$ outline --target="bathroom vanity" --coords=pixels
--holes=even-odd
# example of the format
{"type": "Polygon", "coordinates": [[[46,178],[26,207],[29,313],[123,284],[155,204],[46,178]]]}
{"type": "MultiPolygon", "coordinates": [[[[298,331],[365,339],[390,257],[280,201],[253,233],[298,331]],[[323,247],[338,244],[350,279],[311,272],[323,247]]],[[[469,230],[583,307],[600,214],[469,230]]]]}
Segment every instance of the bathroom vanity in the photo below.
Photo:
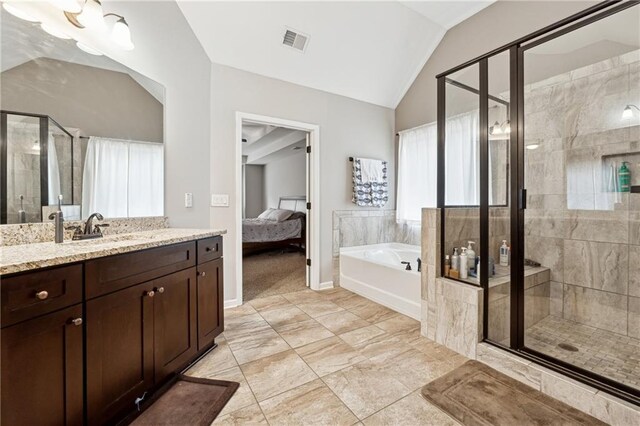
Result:
{"type": "Polygon", "coordinates": [[[135,409],[137,398],[143,398],[215,345],[214,339],[223,331],[223,258],[222,231],[181,230],[169,228],[115,236],[93,241],[27,244],[0,248],[1,300],[1,347],[2,424],[102,424],[110,422],[135,409]]]}

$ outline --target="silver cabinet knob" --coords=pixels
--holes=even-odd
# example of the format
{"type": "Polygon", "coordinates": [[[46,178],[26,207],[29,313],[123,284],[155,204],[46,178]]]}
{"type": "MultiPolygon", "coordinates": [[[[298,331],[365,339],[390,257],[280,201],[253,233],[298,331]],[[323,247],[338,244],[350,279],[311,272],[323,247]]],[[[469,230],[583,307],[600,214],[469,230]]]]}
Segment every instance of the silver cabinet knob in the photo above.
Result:
{"type": "Polygon", "coordinates": [[[36,298],[40,300],[44,300],[48,298],[49,294],[48,292],[43,290],[44,291],[39,291],[35,293],[36,298]]]}
{"type": "Polygon", "coordinates": [[[158,293],[164,293],[165,290],[164,287],[159,287],[157,290],[158,293]]]}
{"type": "Polygon", "coordinates": [[[155,293],[152,289],[151,291],[146,292],[146,296],[150,297],[150,298],[154,297],[155,293]]]}
{"type": "Polygon", "coordinates": [[[200,272],[199,271],[199,275],[203,277],[206,276],[206,272],[204,271],[200,272]]]}
{"type": "Polygon", "coordinates": [[[83,321],[83,319],[81,318],[76,318],[71,320],[70,319],[70,323],[75,326],[79,326],[82,325],[83,321]]]}

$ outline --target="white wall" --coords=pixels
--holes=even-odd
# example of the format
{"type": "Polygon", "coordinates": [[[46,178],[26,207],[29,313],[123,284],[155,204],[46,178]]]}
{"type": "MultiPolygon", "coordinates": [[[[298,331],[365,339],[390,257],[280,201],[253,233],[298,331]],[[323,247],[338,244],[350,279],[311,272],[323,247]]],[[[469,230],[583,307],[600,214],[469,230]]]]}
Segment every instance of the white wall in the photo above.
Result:
{"type": "MultiPolygon", "coordinates": [[[[236,129],[235,116],[236,111],[252,113],[320,125],[320,145],[313,155],[320,155],[320,260],[320,281],[324,282],[332,280],[332,210],[356,209],[351,202],[351,164],[348,160],[348,156],[364,156],[388,160],[390,165],[390,188],[394,188],[394,111],[389,109],[242,71],[213,63],[211,75],[211,172],[210,183],[212,192],[230,194],[230,208],[211,208],[211,226],[228,228],[228,234],[225,238],[225,253],[235,253],[235,222],[240,219],[240,212],[236,211],[234,162],[236,129]]],[[[230,301],[236,299],[235,258],[226,254],[224,263],[225,273],[225,300],[230,301]]],[[[393,210],[395,202],[394,194],[390,194],[390,200],[385,208],[393,210]]]]}
{"type": "Polygon", "coordinates": [[[215,222],[210,223],[209,208],[210,162],[210,111],[211,103],[210,80],[211,62],[174,1],[110,1],[104,3],[104,12],[116,12],[125,16],[131,29],[135,50],[128,52],[116,50],[106,52],[111,58],[156,81],[165,87],[165,107],[164,111],[165,125],[165,215],[169,216],[170,226],[200,228],[220,225],[215,222]],[[193,192],[193,208],[184,208],[184,192],[193,192]]]}
{"type": "Polygon", "coordinates": [[[277,208],[280,196],[289,196],[306,195],[306,155],[303,149],[300,152],[268,163],[264,166],[264,186],[265,208],[277,208]]]}
{"type": "Polygon", "coordinates": [[[265,186],[264,182],[265,170],[265,165],[255,165],[245,164],[245,218],[255,218],[265,210],[265,186]]]}

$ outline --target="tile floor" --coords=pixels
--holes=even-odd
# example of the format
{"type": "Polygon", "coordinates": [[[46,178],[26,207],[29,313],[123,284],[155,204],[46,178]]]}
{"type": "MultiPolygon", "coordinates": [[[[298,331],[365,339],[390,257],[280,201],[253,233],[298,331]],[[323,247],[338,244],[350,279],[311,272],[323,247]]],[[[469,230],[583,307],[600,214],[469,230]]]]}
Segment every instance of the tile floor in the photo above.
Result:
{"type": "Polygon", "coordinates": [[[640,340],[552,316],[548,316],[526,331],[525,338],[526,345],[531,348],[577,366],[620,382],[629,386],[640,389],[640,340]],[[578,351],[569,351],[557,346],[562,343],[569,344],[575,347],[578,351]]]}
{"type": "Polygon", "coordinates": [[[295,425],[299,424],[348,425],[420,424],[457,425],[456,421],[421,397],[420,390],[423,385],[461,365],[466,358],[421,336],[420,323],[343,289],[338,288],[319,292],[307,290],[253,300],[239,307],[225,310],[225,333],[217,339],[219,346],[188,371],[189,375],[235,381],[241,386],[213,424],[234,424],[295,425]]]}

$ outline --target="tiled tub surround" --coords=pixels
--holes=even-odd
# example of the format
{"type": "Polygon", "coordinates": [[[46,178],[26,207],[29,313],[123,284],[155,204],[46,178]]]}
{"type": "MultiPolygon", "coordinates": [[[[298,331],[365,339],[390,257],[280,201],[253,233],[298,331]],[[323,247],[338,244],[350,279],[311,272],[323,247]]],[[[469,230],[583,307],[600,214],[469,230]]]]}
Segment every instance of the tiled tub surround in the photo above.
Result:
{"type": "Polygon", "coordinates": [[[340,248],[394,242],[420,246],[420,224],[400,224],[396,222],[396,210],[379,210],[346,210],[333,212],[333,241],[332,246],[333,268],[333,281],[335,286],[339,285],[340,279],[340,266],[339,262],[340,248]]]}
{"type": "Polygon", "coordinates": [[[41,268],[81,261],[96,258],[135,251],[220,235],[226,233],[226,230],[204,229],[186,229],[164,228],[109,236],[98,239],[79,241],[73,241],[69,240],[59,244],[52,242],[35,243],[9,246],[0,246],[0,275],[11,274],[41,268]]]}
{"type": "MultiPolygon", "coordinates": [[[[54,241],[55,230],[53,222],[50,221],[41,223],[39,222],[23,224],[0,225],[0,246],[9,246],[54,241]]],[[[158,229],[169,228],[168,217],[161,216],[159,217],[119,218],[105,218],[104,223],[108,223],[110,226],[103,229],[104,236],[158,229]]],[[[76,226],[83,226],[85,222],[79,221],[64,221],[65,227],[76,226]]],[[[65,239],[72,239],[73,231],[65,230],[65,239]]],[[[101,223],[97,221],[93,223],[101,223]]]]}
{"type": "MultiPolygon", "coordinates": [[[[481,288],[440,277],[439,255],[440,251],[440,209],[423,209],[422,246],[422,257],[424,261],[422,273],[422,307],[421,334],[470,358],[476,359],[526,384],[610,424],[625,426],[640,423],[640,408],[634,405],[507,352],[486,343],[482,343],[483,292],[481,288]]],[[[552,316],[548,316],[529,329],[534,331],[559,318],[552,316]]],[[[545,280],[546,271],[540,271],[532,275],[541,281],[545,280]]],[[[547,339],[552,339],[555,333],[550,329],[547,339]]],[[[536,288],[535,280],[530,288],[536,288]]]]}

